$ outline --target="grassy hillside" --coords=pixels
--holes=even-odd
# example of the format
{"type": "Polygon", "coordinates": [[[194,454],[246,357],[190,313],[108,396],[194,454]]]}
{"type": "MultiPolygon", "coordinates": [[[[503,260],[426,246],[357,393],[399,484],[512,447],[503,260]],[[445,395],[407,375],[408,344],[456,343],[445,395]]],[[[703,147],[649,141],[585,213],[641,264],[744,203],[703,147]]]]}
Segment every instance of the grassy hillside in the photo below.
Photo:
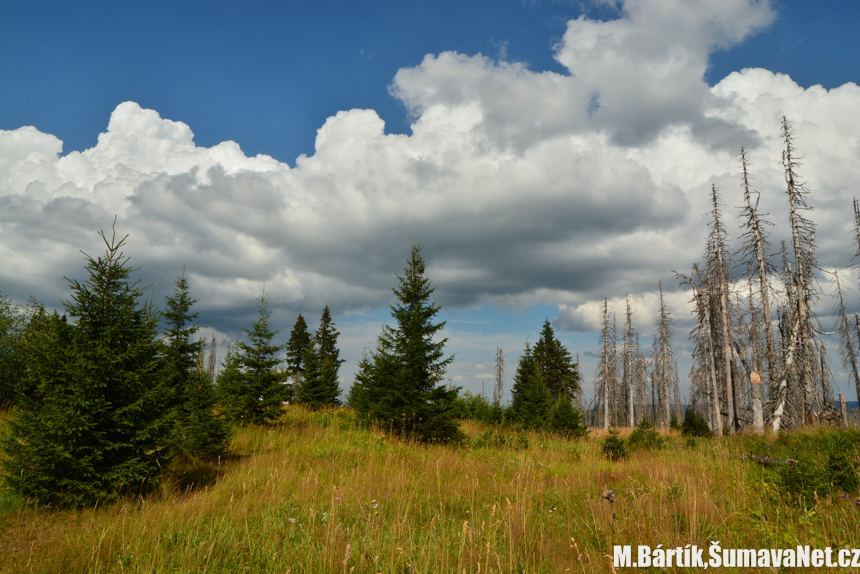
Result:
{"type": "MultiPolygon", "coordinates": [[[[540,434],[495,434],[477,424],[465,423],[463,428],[473,439],[473,448],[416,445],[391,439],[384,433],[357,429],[348,409],[313,414],[292,406],[280,427],[242,429],[233,440],[234,458],[207,465],[189,463],[166,478],[169,485],[157,496],[94,509],[56,512],[30,508],[7,492],[0,493],[0,572],[80,573],[173,572],[314,572],[401,573],[412,572],[610,572],[611,543],[672,547],[721,541],[723,548],[785,548],[807,543],[815,547],[860,547],[860,510],[853,494],[814,496],[810,504],[788,494],[779,482],[778,471],[741,458],[748,451],[775,456],[801,442],[747,437],[701,440],[694,443],[672,434],[662,450],[637,450],[625,461],[611,462],[602,457],[599,439],[571,442],[540,434]],[[614,525],[610,506],[602,493],[615,490],[614,525]]],[[[851,458],[857,463],[857,435],[851,435],[851,458]]]]}

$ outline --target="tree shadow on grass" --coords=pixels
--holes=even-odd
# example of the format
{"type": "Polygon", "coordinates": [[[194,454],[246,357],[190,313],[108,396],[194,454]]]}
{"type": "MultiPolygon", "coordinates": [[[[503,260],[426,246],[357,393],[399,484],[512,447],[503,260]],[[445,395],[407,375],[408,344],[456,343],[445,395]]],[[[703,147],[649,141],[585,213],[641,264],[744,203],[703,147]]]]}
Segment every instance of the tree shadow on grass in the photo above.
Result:
{"type": "Polygon", "coordinates": [[[215,485],[231,467],[248,456],[231,453],[217,457],[207,458],[199,458],[184,456],[178,457],[172,461],[169,469],[165,474],[165,482],[170,489],[180,493],[193,492],[200,489],[205,489],[215,485]]]}

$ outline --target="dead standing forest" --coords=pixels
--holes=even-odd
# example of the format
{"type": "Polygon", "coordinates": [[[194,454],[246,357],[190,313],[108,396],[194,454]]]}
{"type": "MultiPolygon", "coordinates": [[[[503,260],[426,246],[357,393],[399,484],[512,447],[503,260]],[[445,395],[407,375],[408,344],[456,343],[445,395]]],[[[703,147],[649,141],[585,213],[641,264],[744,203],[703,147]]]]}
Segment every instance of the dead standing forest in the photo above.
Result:
{"type": "MultiPolygon", "coordinates": [[[[849,384],[860,398],[857,351],[860,340],[860,315],[848,315],[840,270],[819,268],[815,258],[815,225],[811,218],[810,194],[800,174],[801,164],[789,120],[782,118],[781,133],[784,146],[781,161],[786,181],[786,200],[789,205],[790,242],[774,247],[768,242],[772,226],[754,188],[746,151],[741,149],[739,157],[742,194],[740,248],[732,253],[720,189],[711,185],[711,209],[703,260],[693,265],[692,270],[675,275],[691,291],[694,310],[690,337],[694,346],[690,394],[682,398],[672,337],[673,321],[660,285],[660,304],[651,353],[647,358],[641,350],[628,296],[620,336],[616,318],[604,301],[598,368],[595,374],[595,397],[587,419],[592,426],[634,426],[645,420],[664,426],[684,417],[685,406],[703,416],[715,434],[734,433],[748,428],[761,433],[766,424],[775,432],[822,424],[846,426],[850,420],[842,392],[835,402],[832,370],[824,337],[836,334],[839,338],[838,356],[849,377],[849,384]],[[825,305],[824,299],[833,300],[835,324],[828,329],[821,324],[815,310],[825,305]]],[[[860,283],[860,206],[855,198],[853,205],[856,255],[852,263],[860,283]]]]}

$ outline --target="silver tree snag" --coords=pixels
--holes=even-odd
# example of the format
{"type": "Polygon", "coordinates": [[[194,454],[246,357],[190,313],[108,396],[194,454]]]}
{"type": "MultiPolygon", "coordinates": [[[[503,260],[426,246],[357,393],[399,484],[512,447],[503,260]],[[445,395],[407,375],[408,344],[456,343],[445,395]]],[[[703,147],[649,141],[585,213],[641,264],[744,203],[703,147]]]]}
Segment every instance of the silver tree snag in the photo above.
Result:
{"type": "Polygon", "coordinates": [[[503,392],[503,378],[505,370],[505,359],[501,348],[497,346],[496,358],[494,368],[495,376],[495,380],[493,396],[493,403],[496,408],[500,408],[503,392]]]}
{"type": "Polygon", "coordinates": [[[730,319],[729,302],[730,289],[729,284],[726,238],[726,232],[721,220],[719,198],[716,186],[712,184],[712,215],[711,232],[708,242],[709,277],[716,282],[716,289],[719,300],[718,310],[723,352],[725,389],[727,401],[727,426],[730,434],[735,433],[737,416],[732,375],[732,327],[730,319]]]}
{"type": "Polygon", "coordinates": [[[607,431],[610,427],[611,399],[615,385],[613,378],[615,371],[615,359],[614,348],[616,344],[614,330],[610,327],[608,307],[608,301],[605,297],[600,343],[601,355],[597,368],[596,377],[596,391],[599,397],[602,414],[602,425],[607,431]]]}
{"type": "MultiPolygon", "coordinates": [[[[766,340],[765,357],[767,368],[769,394],[774,396],[779,378],[778,363],[770,303],[770,290],[769,277],[772,273],[772,269],[767,259],[766,252],[768,248],[767,235],[764,226],[773,224],[762,219],[759,210],[759,193],[751,189],[749,170],[749,163],[745,150],[741,148],[742,185],[745,205],[742,209],[742,217],[746,218],[742,226],[744,230],[742,252],[749,260],[748,271],[751,292],[750,297],[751,314],[754,313],[752,288],[756,283],[758,297],[761,303],[761,310],[766,340]],[[753,202],[753,193],[756,197],[753,202]]],[[[758,361],[754,361],[754,372],[760,372],[758,361]]],[[[758,428],[758,418],[754,424],[758,428]]],[[[763,394],[760,386],[758,393],[763,394]]]]}
{"type": "Polygon", "coordinates": [[[793,142],[793,128],[784,116],[782,122],[782,135],[785,147],[782,156],[782,163],[784,170],[790,209],[789,219],[791,228],[795,275],[794,279],[797,331],[797,344],[799,348],[799,377],[803,395],[802,424],[814,415],[811,356],[813,353],[811,340],[813,330],[811,325],[809,305],[813,296],[812,287],[812,269],[815,265],[814,256],[814,243],[815,225],[800,212],[813,209],[806,203],[806,197],[809,193],[797,174],[797,169],[802,165],[795,153],[793,142]]]}
{"type": "Polygon", "coordinates": [[[841,346],[840,353],[843,365],[849,372],[855,383],[855,386],[858,391],[858,396],[860,396],[860,374],[858,374],[858,369],[856,351],[854,346],[851,326],[848,318],[841,285],[839,278],[838,271],[834,270],[833,274],[837,297],[837,306],[836,311],[838,323],[836,329],[840,336],[840,342],[841,346]]]}
{"type": "MultiPolygon", "coordinates": [[[[854,259],[858,263],[855,263],[855,268],[858,273],[858,280],[860,280],[860,206],[856,197],[853,201],[854,217],[854,224],[855,240],[857,244],[857,250],[854,259]]],[[[855,374],[855,386],[857,399],[860,401],[860,378],[855,374]]],[[[860,322],[858,322],[858,337],[860,337],[860,322]]]]}
{"type": "MultiPolygon", "coordinates": [[[[680,403],[678,388],[677,363],[672,345],[672,329],[673,323],[669,309],[665,302],[662,286],[662,281],[659,285],[660,306],[659,315],[656,326],[657,331],[653,341],[652,356],[653,363],[652,372],[652,388],[657,396],[658,421],[668,427],[671,419],[672,403],[671,397],[674,391],[676,403],[680,403]]],[[[676,404],[676,417],[678,409],[676,404]]]]}
{"type": "Polygon", "coordinates": [[[636,378],[634,370],[634,337],[636,336],[632,320],[632,310],[630,305],[629,294],[626,298],[626,328],[624,338],[624,357],[623,384],[627,406],[626,415],[627,426],[631,427],[635,426],[635,416],[634,405],[636,385],[636,378]]]}

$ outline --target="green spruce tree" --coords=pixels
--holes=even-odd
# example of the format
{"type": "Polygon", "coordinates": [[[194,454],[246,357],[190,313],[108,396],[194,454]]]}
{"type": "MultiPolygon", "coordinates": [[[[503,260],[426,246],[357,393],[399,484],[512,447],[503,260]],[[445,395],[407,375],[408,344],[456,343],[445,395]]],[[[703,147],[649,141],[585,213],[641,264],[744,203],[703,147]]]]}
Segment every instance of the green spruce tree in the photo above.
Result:
{"type": "Polygon", "coordinates": [[[42,305],[31,299],[29,305],[25,307],[14,305],[9,298],[0,293],[0,411],[10,408],[17,402],[17,396],[28,391],[22,386],[26,367],[25,350],[27,340],[37,336],[42,328],[48,324],[48,315],[42,305]]]}
{"type": "Polygon", "coordinates": [[[539,366],[540,371],[547,389],[554,399],[564,397],[572,400],[579,387],[579,379],[578,366],[573,361],[570,353],[555,336],[549,320],[545,320],[539,340],[534,346],[533,355],[535,360],[539,366]]]}
{"type": "Polygon", "coordinates": [[[530,345],[527,342],[524,352],[520,359],[514,378],[514,384],[511,390],[512,400],[509,410],[509,420],[526,428],[543,428],[547,423],[552,403],[552,399],[544,381],[540,366],[530,345]]]}
{"type": "Polygon", "coordinates": [[[170,387],[173,392],[173,399],[176,404],[182,404],[184,397],[186,384],[191,375],[196,370],[197,358],[204,341],[193,341],[192,338],[200,328],[194,321],[197,317],[198,313],[191,313],[191,308],[197,301],[188,294],[190,285],[183,268],[181,274],[175,279],[173,295],[165,298],[165,310],[160,312],[166,328],[165,338],[166,348],[165,352],[168,370],[166,374],[170,387]]]}
{"type": "Polygon", "coordinates": [[[121,251],[126,238],[116,241],[115,233],[110,241],[100,232],[106,246],[106,255],[95,259],[86,255],[88,278],[83,284],[71,279],[72,301],[64,303],[69,323],[56,315],[48,315],[44,329],[27,344],[25,382],[32,391],[24,396],[8,426],[8,437],[3,443],[5,481],[23,497],[54,507],[88,506],[109,501],[120,495],[143,493],[159,481],[168,450],[169,422],[163,414],[169,406],[169,389],[162,381],[164,363],[161,356],[156,313],[143,303],[143,291],[130,281],[131,269],[121,251]]]}
{"type": "Polygon", "coordinates": [[[243,366],[235,345],[232,341],[227,347],[226,354],[216,379],[215,393],[218,409],[228,421],[241,424],[247,424],[246,414],[253,411],[256,400],[248,391],[244,377],[243,366]]]}
{"type": "Polygon", "coordinates": [[[299,387],[299,402],[316,409],[340,404],[339,396],[340,392],[338,377],[339,368],[343,361],[339,359],[339,350],[337,346],[337,339],[339,332],[334,328],[334,324],[328,307],[326,306],[322,315],[320,326],[311,342],[305,349],[304,361],[305,367],[304,380],[299,387]]]}
{"type": "Polygon", "coordinates": [[[350,396],[356,398],[356,408],[365,409],[359,413],[396,432],[401,432],[426,442],[447,442],[461,438],[452,410],[459,388],[450,388],[442,383],[444,375],[454,357],[445,357],[444,348],[447,339],[434,340],[446,323],[434,321],[440,308],[429,299],[434,291],[425,275],[426,265],[421,255],[421,247],[414,245],[402,277],[398,277],[400,287],[393,289],[398,302],[391,307],[396,327],[383,327],[375,352],[361,367],[356,382],[361,387],[350,396]]]}
{"type": "Polygon", "coordinates": [[[305,366],[306,353],[312,345],[313,341],[308,329],[307,323],[301,314],[299,314],[292,331],[286,347],[286,368],[290,380],[291,395],[290,399],[295,400],[304,380],[306,367],[305,366]]]}
{"type": "Polygon", "coordinates": [[[364,353],[358,365],[358,371],[348,397],[349,406],[356,410],[360,420],[366,423],[376,423],[392,430],[396,428],[401,429],[405,426],[405,414],[408,408],[404,389],[399,380],[399,362],[394,353],[394,345],[391,335],[391,329],[383,324],[382,332],[377,341],[375,350],[371,354],[364,353]]]}
{"type": "Polygon", "coordinates": [[[270,313],[266,311],[265,307],[269,297],[263,294],[260,299],[260,316],[250,329],[242,329],[248,341],[238,341],[228,354],[225,366],[218,378],[218,397],[224,411],[233,421],[242,424],[264,424],[274,422],[279,418],[282,412],[282,404],[286,397],[285,384],[285,374],[278,369],[283,360],[277,357],[287,345],[275,345],[274,338],[281,330],[272,330],[269,321],[270,313]]]}
{"type": "Polygon", "coordinates": [[[14,404],[17,384],[21,377],[21,362],[18,350],[23,330],[19,314],[9,298],[0,293],[0,411],[6,410],[14,404]]]}
{"type": "Polygon", "coordinates": [[[370,360],[365,350],[358,364],[358,370],[356,374],[352,385],[347,395],[346,406],[353,409],[368,418],[370,407],[367,398],[368,383],[369,383],[370,360]]]}
{"type": "Polygon", "coordinates": [[[210,458],[223,455],[228,451],[230,433],[226,421],[220,413],[216,414],[216,398],[212,373],[205,365],[203,347],[201,346],[195,370],[186,385],[184,402],[178,428],[179,432],[178,451],[190,455],[203,458],[210,458]]]}
{"type": "Polygon", "coordinates": [[[549,430],[567,438],[581,438],[588,435],[588,429],[581,422],[580,412],[574,407],[571,400],[562,397],[555,400],[550,413],[546,427],[549,430]]]}
{"type": "Polygon", "coordinates": [[[227,449],[228,431],[224,420],[214,412],[215,396],[211,375],[204,366],[205,340],[191,341],[200,328],[194,321],[198,314],[190,311],[196,300],[189,295],[190,285],[183,268],[181,275],[176,279],[173,296],[165,298],[166,309],[161,313],[166,326],[166,368],[165,379],[171,391],[171,407],[170,412],[173,428],[173,447],[177,453],[198,456],[222,455],[227,449]]]}

